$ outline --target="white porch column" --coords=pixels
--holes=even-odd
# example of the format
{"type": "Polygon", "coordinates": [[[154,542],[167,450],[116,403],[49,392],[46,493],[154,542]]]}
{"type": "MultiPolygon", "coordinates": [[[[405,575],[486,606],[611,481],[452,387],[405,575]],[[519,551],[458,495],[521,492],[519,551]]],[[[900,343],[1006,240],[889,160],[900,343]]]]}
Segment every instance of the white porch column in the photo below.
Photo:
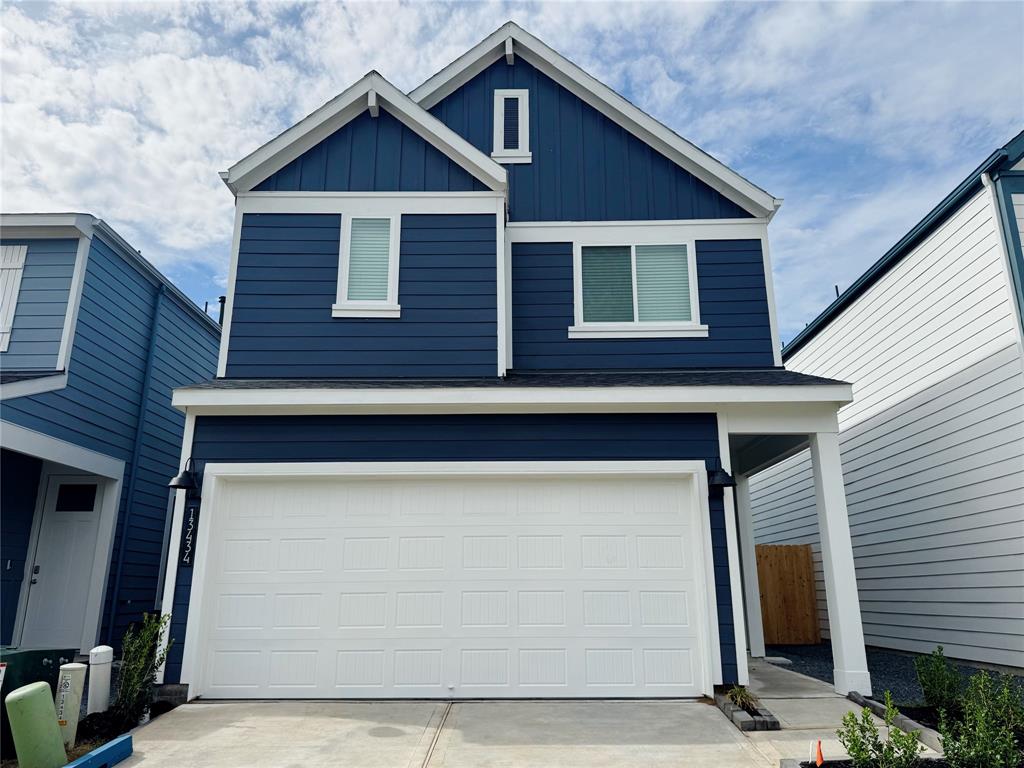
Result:
{"type": "Polygon", "coordinates": [[[766,655],[765,649],[753,527],[748,477],[744,475],[736,475],[735,496],[741,560],[745,610],[750,654],[755,658],[762,658],[766,655]]]}
{"type": "Polygon", "coordinates": [[[870,676],[867,669],[865,648],[841,463],[838,434],[829,431],[810,434],[810,447],[813,469],[818,521],[821,542],[834,669],[835,690],[844,695],[854,689],[864,695],[871,694],[870,676]]]}

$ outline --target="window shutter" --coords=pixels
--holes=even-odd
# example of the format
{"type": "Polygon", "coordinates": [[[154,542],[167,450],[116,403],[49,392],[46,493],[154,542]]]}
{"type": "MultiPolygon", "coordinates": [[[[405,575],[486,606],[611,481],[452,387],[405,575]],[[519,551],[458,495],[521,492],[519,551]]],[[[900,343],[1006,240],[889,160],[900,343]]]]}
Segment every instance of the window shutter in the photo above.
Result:
{"type": "Polygon", "coordinates": [[[506,150],[515,150],[519,149],[519,108],[520,106],[518,97],[505,97],[503,100],[503,111],[504,115],[503,126],[503,148],[506,150]]]}
{"type": "Polygon", "coordinates": [[[390,239],[391,221],[386,218],[353,218],[351,228],[348,267],[347,299],[355,301],[384,301],[388,300],[390,252],[390,239]]]}
{"type": "Polygon", "coordinates": [[[692,320],[687,252],[685,245],[648,245],[636,247],[638,321],[688,321],[692,320]]]}
{"type": "Polygon", "coordinates": [[[597,246],[581,248],[583,318],[584,322],[630,322],[634,320],[633,305],[631,256],[629,246],[597,246]]]}
{"type": "Polygon", "coordinates": [[[0,247],[0,351],[6,351],[9,345],[27,251],[27,245],[5,245],[0,247]]]}

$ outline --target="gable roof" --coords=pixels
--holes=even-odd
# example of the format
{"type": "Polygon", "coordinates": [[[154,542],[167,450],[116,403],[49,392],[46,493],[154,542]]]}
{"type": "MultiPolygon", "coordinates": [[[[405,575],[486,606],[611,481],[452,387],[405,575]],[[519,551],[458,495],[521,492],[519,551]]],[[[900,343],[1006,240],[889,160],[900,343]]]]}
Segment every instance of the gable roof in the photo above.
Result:
{"type": "Polygon", "coordinates": [[[502,57],[519,55],[543,73],[687,171],[754,215],[771,218],[783,202],[775,198],[644,112],[614,91],[516,24],[510,21],[411,92],[408,96],[428,110],[502,57]]]}
{"type": "Polygon", "coordinates": [[[815,318],[809,323],[781,350],[783,362],[811,340],[836,317],[877,282],[940,225],[983,188],[985,175],[1012,167],[1024,158],[1024,130],[1003,146],[996,150],[977,167],[934,208],[815,318]]]}
{"type": "Polygon", "coordinates": [[[221,177],[234,194],[250,191],[258,184],[368,109],[373,114],[382,107],[437,149],[466,170],[492,190],[503,191],[508,187],[505,169],[446,126],[376,72],[372,71],[357,82],[285,131],[221,173],[221,177]]]}

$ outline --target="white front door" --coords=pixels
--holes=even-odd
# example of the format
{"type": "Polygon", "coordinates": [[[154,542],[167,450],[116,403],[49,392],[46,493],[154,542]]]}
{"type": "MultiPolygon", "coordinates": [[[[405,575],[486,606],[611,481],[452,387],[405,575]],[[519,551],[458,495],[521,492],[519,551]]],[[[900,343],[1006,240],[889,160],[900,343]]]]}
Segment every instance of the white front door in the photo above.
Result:
{"type": "Polygon", "coordinates": [[[200,536],[210,535],[202,578],[203,621],[196,654],[200,680],[193,692],[204,697],[313,698],[608,697],[685,697],[706,694],[709,644],[703,546],[705,516],[693,476],[611,474],[604,475],[413,477],[256,477],[222,479],[200,517],[200,536]]]}
{"type": "Polygon", "coordinates": [[[95,564],[96,547],[100,516],[100,487],[97,481],[87,477],[52,477],[48,482],[38,531],[35,555],[29,570],[28,599],[20,647],[29,648],[80,648],[82,640],[87,601],[94,567],[105,567],[107,563],[95,564]]]}

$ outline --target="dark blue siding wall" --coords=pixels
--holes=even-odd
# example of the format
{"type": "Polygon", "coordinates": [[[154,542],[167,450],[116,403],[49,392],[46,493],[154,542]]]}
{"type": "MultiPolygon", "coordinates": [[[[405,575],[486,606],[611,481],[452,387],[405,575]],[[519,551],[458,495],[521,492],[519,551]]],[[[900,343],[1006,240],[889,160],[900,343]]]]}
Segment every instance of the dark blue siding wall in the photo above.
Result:
{"type": "Polygon", "coordinates": [[[678,166],[518,57],[510,67],[502,58],[433,107],[430,112],[488,156],[493,150],[493,92],[500,88],[529,89],[529,137],[532,163],[506,165],[509,175],[511,221],[551,221],[680,219],[750,217],[749,213],[678,166]]]}
{"type": "Polygon", "coordinates": [[[34,370],[55,369],[65,320],[78,243],[78,239],[3,239],[2,245],[28,245],[8,350],[0,354],[0,364],[7,370],[34,370]]]}
{"type": "MultiPolygon", "coordinates": [[[[675,459],[718,460],[717,418],[711,414],[536,414],[514,415],[239,417],[197,417],[192,452],[201,469],[207,461],[473,461],[538,460],[642,460],[675,459]]],[[[733,625],[723,504],[720,496],[711,498],[711,523],[722,657],[726,682],[736,682],[736,651],[733,625]]],[[[166,682],[179,682],[192,574],[191,569],[178,569],[170,635],[174,640],[166,670],[166,682]]]]}
{"type": "Polygon", "coordinates": [[[387,112],[382,109],[376,119],[365,112],[259,184],[255,189],[259,191],[484,191],[487,187],[387,112]]]}
{"type": "Polygon", "coordinates": [[[526,243],[512,245],[512,302],[513,368],[517,370],[568,370],[769,367],[774,366],[762,253],[759,240],[697,241],[696,248],[701,323],[709,326],[708,338],[654,339],[568,339],[567,330],[573,323],[572,243],[526,243]]]}
{"type": "Polygon", "coordinates": [[[2,565],[0,569],[0,645],[10,644],[20,595],[42,464],[37,458],[3,449],[0,453],[0,558],[2,565]]]}
{"type": "Polygon", "coordinates": [[[400,318],[332,318],[331,309],[336,300],[341,216],[334,214],[246,214],[243,220],[227,367],[227,377],[454,377],[493,376],[497,374],[496,225],[495,215],[402,215],[399,284],[400,318]]]}
{"type": "Polygon", "coordinates": [[[69,368],[69,380],[66,389],[4,401],[2,418],[38,432],[126,461],[119,516],[108,581],[102,638],[118,642],[125,626],[145,611],[153,610],[167,502],[166,482],[176,471],[185,416],[170,407],[170,389],[214,376],[219,336],[213,328],[159,289],[158,284],[97,235],[91,247],[69,368]]]}

